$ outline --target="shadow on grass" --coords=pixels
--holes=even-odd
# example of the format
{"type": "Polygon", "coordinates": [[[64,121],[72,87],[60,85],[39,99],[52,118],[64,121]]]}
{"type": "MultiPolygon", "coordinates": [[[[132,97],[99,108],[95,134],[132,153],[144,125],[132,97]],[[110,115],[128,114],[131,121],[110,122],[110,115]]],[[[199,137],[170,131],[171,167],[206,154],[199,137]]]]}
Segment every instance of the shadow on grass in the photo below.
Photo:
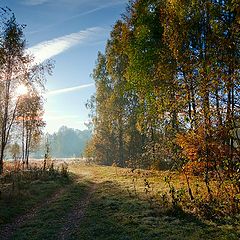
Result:
{"type": "Polygon", "coordinates": [[[178,240],[185,239],[228,239],[230,240],[239,239],[239,235],[233,229],[225,228],[221,228],[213,224],[208,224],[202,221],[190,214],[184,212],[180,209],[177,208],[166,211],[161,211],[161,215],[157,208],[151,208],[148,201],[142,200],[136,197],[130,197],[126,190],[121,188],[119,185],[111,181],[106,181],[99,184],[96,192],[92,199],[92,200],[86,213],[85,220],[81,223],[79,227],[75,232],[71,239],[78,239],[85,240],[89,239],[104,240],[125,240],[130,239],[157,240],[161,239],[166,240],[174,239],[178,240]]]}
{"type": "Polygon", "coordinates": [[[95,184],[83,177],[82,178],[77,175],[71,174],[69,180],[65,182],[60,179],[49,179],[26,182],[22,186],[21,191],[24,193],[20,200],[16,199],[10,204],[2,205],[0,200],[0,214],[6,206],[6,219],[10,221],[17,213],[21,214],[28,210],[30,206],[34,206],[44,201],[55,192],[63,188],[67,189],[47,204],[42,205],[31,219],[21,224],[14,232],[12,239],[16,240],[33,239],[60,239],[59,234],[62,228],[66,223],[66,218],[69,214],[90,189],[92,184],[96,185],[96,190],[91,196],[91,201],[85,210],[85,216],[76,225],[76,229],[71,233],[67,239],[96,240],[157,240],[161,239],[165,240],[200,239],[230,239],[232,240],[239,239],[240,235],[229,226],[224,226],[220,227],[215,224],[206,223],[187,213],[178,208],[166,210],[164,206],[152,207],[147,200],[140,199],[136,196],[130,196],[128,191],[113,181],[105,181],[101,183],[95,184]],[[15,205],[18,201],[18,205],[14,206],[15,205]]]}

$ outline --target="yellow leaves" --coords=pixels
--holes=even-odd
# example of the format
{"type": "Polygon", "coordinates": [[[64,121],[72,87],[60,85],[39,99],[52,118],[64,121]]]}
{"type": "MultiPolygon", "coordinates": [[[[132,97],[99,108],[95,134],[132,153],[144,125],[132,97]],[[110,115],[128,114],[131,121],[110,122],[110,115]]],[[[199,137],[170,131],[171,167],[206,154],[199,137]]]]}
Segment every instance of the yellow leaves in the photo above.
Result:
{"type": "Polygon", "coordinates": [[[169,4],[174,5],[176,4],[177,0],[168,0],[169,4]]]}
{"type": "Polygon", "coordinates": [[[143,132],[144,129],[143,128],[141,121],[138,121],[136,124],[136,128],[139,132],[143,132]]]}

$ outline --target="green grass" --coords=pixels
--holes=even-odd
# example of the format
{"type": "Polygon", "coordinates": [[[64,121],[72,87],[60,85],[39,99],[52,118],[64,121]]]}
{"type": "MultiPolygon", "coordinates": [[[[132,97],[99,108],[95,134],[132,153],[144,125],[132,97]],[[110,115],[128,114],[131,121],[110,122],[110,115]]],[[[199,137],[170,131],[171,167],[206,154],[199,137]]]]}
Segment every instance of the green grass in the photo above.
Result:
{"type": "Polygon", "coordinates": [[[88,188],[85,182],[82,184],[72,184],[62,196],[58,199],[57,199],[48,206],[44,208],[40,209],[36,216],[31,221],[26,223],[14,234],[13,239],[16,240],[33,239],[31,240],[38,239],[56,239],[60,230],[65,222],[65,219],[69,212],[77,203],[81,198],[88,188]]]}
{"type": "MultiPolygon", "coordinates": [[[[12,239],[16,240],[33,239],[58,239],[60,231],[65,224],[68,215],[91,188],[92,183],[96,185],[96,191],[91,195],[90,204],[86,207],[84,218],[77,224],[77,228],[71,232],[69,239],[94,240],[172,240],[192,240],[196,239],[237,240],[240,238],[240,228],[238,220],[233,225],[231,220],[228,224],[221,224],[205,220],[198,217],[190,212],[184,211],[180,207],[172,208],[168,201],[164,202],[161,198],[163,193],[169,191],[167,186],[163,179],[166,173],[160,173],[145,171],[141,171],[141,173],[133,173],[128,169],[123,169],[110,167],[90,166],[86,166],[83,164],[73,164],[68,167],[72,176],[71,181],[64,180],[60,177],[30,180],[21,183],[19,187],[19,191],[12,195],[3,195],[0,201],[0,211],[2,222],[11,222],[14,218],[20,214],[24,214],[28,209],[41,203],[55,192],[63,188],[65,189],[58,197],[48,204],[41,206],[31,220],[22,224],[21,228],[17,229],[12,239]],[[145,193],[144,179],[147,179],[150,185],[149,193],[145,193]]],[[[173,181],[175,181],[177,186],[182,187],[182,182],[176,177],[173,181]]]]}
{"type": "Polygon", "coordinates": [[[4,224],[9,223],[16,217],[25,213],[42,202],[56,192],[67,185],[70,184],[71,180],[64,177],[59,176],[55,178],[50,175],[45,174],[43,178],[41,175],[38,179],[34,176],[33,180],[30,179],[31,172],[27,172],[25,173],[21,173],[21,178],[18,182],[14,184],[14,189],[13,186],[12,179],[8,179],[4,182],[1,183],[2,188],[2,192],[0,200],[0,224],[4,224]]]}
{"type": "MultiPolygon", "coordinates": [[[[87,239],[106,240],[125,240],[130,239],[143,240],[147,239],[156,240],[162,239],[170,240],[174,239],[178,240],[187,239],[215,239],[220,240],[228,239],[230,240],[239,239],[240,236],[239,229],[232,225],[219,225],[213,222],[200,220],[191,214],[186,213],[179,209],[166,208],[166,205],[160,203],[156,206],[150,199],[144,192],[144,179],[140,176],[135,182],[136,195],[135,193],[131,174],[129,174],[129,170],[117,169],[110,167],[83,167],[73,166],[72,171],[76,172],[87,172],[92,171],[94,181],[98,183],[97,190],[93,197],[88,209],[84,220],[74,234],[72,239],[79,239],[83,240],[87,239]]],[[[166,185],[160,177],[153,174],[148,180],[151,185],[155,185],[155,192],[162,191],[166,191],[166,185]]]]}
{"type": "Polygon", "coordinates": [[[98,185],[98,190],[93,198],[86,215],[85,221],[80,225],[78,231],[76,231],[73,239],[78,239],[85,240],[89,239],[104,240],[139,239],[149,239],[153,240],[162,239],[170,240],[174,239],[178,240],[185,239],[230,239],[228,240],[240,239],[234,229],[221,228],[213,224],[207,224],[197,219],[190,215],[184,214],[183,212],[173,211],[162,213],[153,208],[151,208],[149,203],[135,197],[131,197],[119,186],[112,182],[104,182],[98,185]]]}

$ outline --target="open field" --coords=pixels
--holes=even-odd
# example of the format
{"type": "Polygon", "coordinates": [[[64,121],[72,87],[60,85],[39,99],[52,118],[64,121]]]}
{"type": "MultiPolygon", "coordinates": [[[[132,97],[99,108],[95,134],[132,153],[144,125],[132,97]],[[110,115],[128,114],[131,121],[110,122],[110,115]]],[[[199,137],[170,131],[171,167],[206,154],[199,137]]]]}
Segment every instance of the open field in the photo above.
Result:
{"type": "MultiPolygon", "coordinates": [[[[63,171],[48,173],[39,172],[37,176],[32,173],[28,172],[28,177],[24,176],[27,172],[18,176],[18,185],[13,186],[12,181],[1,182],[2,195],[0,202],[0,233],[1,239],[84,239],[113,240],[170,239],[227,239],[232,240],[240,238],[240,228],[238,220],[220,222],[204,220],[189,212],[170,206],[168,199],[169,186],[164,180],[165,176],[169,175],[169,172],[160,172],[124,169],[113,167],[90,166],[83,163],[72,163],[68,165],[69,176],[63,171]]],[[[173,173],[172,180],[177,187],[184,187],[184,179],[173,173]]]]}

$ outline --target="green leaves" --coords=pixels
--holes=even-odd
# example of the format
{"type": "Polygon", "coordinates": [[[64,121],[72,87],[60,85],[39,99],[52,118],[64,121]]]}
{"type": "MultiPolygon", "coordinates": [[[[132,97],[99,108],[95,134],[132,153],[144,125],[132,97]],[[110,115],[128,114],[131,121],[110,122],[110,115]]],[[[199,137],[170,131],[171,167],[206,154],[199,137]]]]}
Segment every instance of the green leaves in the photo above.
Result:
{"type": "MultiPolygon", "coordinates": [[[[144,158],[150,153],[152,160],[148,159],[150,167],[155,160],[154,167],[160,159],[177,159],[179,155],[178,147],[175,143],[176,133],[186,133],[190,130],[195,132],[200,126],[203,131],[202,135],[211,138],[212,133],[227,124],[232,126],[232,122],[236,122],[239,114],[239,79],[239,36],[236,32],[238,21],[237,15],[238,7],[234,1],[208,1],[186,0],[162,1],[150,0],[137,0],[130,3],[122,19],[116,22],[114,26],[107,44],[105,54],[100,55],[93,75],[97,85],[96,104],[96,113],[98,120],[95,125],[96,133],[100,139],[105,140],[105,146],[101,145],[101,149],[107,150],[100,156],[112,162],[117,160],[122,152],[125,159],[144,158]],[[166,155],[161,145],[165,142],[171,142],[166,147],[166,155]],[[155,144],[161,147],[154,149],[155,144]]],[[[202,148],[206,150],[204,137],[201,142],[202,148]]],[[[221,141],[226,142],[225,136],[221,135],[221,141]]]]}

